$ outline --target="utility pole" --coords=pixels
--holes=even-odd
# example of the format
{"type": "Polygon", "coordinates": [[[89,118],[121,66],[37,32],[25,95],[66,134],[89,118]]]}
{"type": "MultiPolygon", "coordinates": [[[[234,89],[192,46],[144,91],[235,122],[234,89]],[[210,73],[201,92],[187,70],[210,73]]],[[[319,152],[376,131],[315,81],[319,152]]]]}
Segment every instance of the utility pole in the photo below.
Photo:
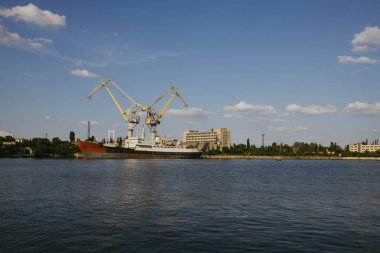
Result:
{"type": "Polygon", "coordinates": [[[88,141],[91,137],[90,132],[91,125],[91,121],[86,122],[88,123],[87,134],[87,139],[88,141]]]}
{"type": "Polygon", "coordinates": [[[264,149],[264,145],[265,141],[264,143],[265,134],[262,134],[262,146],[264,149]]]}

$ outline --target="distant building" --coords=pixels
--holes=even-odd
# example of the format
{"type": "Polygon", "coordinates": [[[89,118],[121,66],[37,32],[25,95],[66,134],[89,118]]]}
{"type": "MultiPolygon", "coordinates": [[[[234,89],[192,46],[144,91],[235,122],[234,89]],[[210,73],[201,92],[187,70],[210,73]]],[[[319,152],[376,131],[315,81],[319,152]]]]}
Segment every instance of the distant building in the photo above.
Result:
{"type": "Polygon", "coordinates": [[[8,142],[2,142],[2,145],[7,146],[12,146],[16,145],[16,142],[15,141],[12,141],[8,142]]]}
{"type": "Polygon", "coordinates": [[[227,130],[227,128],[215,128],[210,131],[185,130],[183,133],[183,142],[186,143],[208,143],[219,148],[227,147],[231,147],[230,131],[227,130]]]}
{"type": "Polygon", "coordinates": [[[4,130],[0,130],[0,137],[12,136],[10,137],[14,138],[14,134],[10,132],[8,132],[4,130]]]}
{"type": "Polygon", "coordinates": [[[349,151],[352,152],[356,152],[363,153],[367,151],[370,152],[375,152],[380,150],[380,145],[372,145],[356,144],[352,144],[350,145],[349,146],[349,151]]]}
{"type": "Polygon", "coordinates": [[[24,138],[15,138],[15,141],[18,143],[22,143],[28,140],[24,138]]]}

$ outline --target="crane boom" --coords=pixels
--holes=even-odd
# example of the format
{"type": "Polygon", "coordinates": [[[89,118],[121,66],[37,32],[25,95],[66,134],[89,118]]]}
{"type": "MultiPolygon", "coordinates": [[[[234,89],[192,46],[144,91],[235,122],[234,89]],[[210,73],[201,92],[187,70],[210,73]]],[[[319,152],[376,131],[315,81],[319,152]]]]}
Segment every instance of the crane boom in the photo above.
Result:
{"type": "Polygon", "coordinates": [[[126,113],[121,107],[119,103],[116,98],[111,91],[108,86],[107,83],[111,82],[112,84],[112,80],[110,79],[105,80],[107,81],[100,80],[100,85],[97,85],[94,89],[87,97],[87,98],[91,99],[100,89],[104,87],[107,91],[111,97],[115,104],[117,108],[128,124],[129,122],[129,120],[126,114],[126,113]]]}
{"type": "Polygon", "coordinates": [[[91,99],[100,89],[104,87],[107,91],[111,97],[120,113],[124,119],[125,119],[128,124],[128,138],[132,138],[133,136],[133,129],[135,125],[139,123],[139,117],[136,113],[138,110],[143,108],[141,104],[138,103],[134,100],[123,90],[115,83],[114,83],[111,78],[106,80],[100,80],[93,90],[86,98],[91,99]],[[110,89],[108,83],[110,83],[118,89],[122,94],[126,96],[129,101],[132,102],[132,106],[130,106],[127,110],[123,110],[120,104],[110,89]],[[134,105],[137,109],[135,110],[131,110],[131,109],[134,105]]]}
{"type": "Polygon", "coordinates": [[[176,96],[181,100],[185,107],[185,108],[189,106],[188,105],[182,96],[179,94],[178,89],[177,89],[172,86],[170,88],[173,92],[173,93],[166,104],[165,105],[159,114],[157,115],[158,119],[161,119],[167,110],[175,96],[176,96]]]}
{"type": "Polygon", "coordinates": [[[153,106],[154,105],[169,93],[172,89],[173,88],[175,87],[171,86],[162,94],[162,95],[150,104],[144,107],[145,110],[152,108],[153,106]]]}
{"type": "Polygon", "coordinates": [[[181,100],[185,107],[189,106],[188,105],[183,98],[179,93],[178,89],[177,89],[172,86],[168,89],[168,90],[164,92],[164,94],[150,104],[143,108],[147,111],[147,113],[146,124],[150,127],[151,131],[151,140],[154,141],[156,140],[157,130],[157,125],[160,124],[161,119],[165,113],[172,102],[175,96],[176,96],[181,100]],[[171,91],[173,92],[161,111],[157,114],[154,109],[153,106],[155,104],[170,92],[171,91]]]}
{"type": "Polygon", "coordinates": [[[127,123],[131,123],[130,122],[127,116],[125,110],[124,112],[116,98],[114,96],[111,91],[107,85],[104,86],[110,95],[118,109],[121,114],[126,121],[127,123]]]}
{"type": "Polygon", "coordinates": [[[138,103],[134,100],[123,90],[115,83],[111,80],[110,81],[121,93],[125,95],[128,99],[132,103],[138,107],[142,109],[143,107],[142,105],[138,103]]]}
{"type": "Polygon", "coordinates": [[[111,79],[107,79],[106,81],[100,80],[90,94],[85,97],[89,99],[90,99],[102,88],[109,82],[110,82],[111,79]]]}

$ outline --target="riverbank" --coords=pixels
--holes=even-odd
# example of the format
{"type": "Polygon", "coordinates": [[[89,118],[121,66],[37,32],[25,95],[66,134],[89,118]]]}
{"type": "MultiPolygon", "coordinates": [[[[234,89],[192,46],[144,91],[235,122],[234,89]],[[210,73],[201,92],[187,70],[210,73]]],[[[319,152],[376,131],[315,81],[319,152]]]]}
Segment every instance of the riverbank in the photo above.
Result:
{"type": "Polygon", "coordinates": [[[268,156],[248,155],[203,155],[205,156],[201,156],[205,159],[262,159],[283,160],[376,160],[380,161],[380,157],[350,157],[328,156],[268,156]]]}

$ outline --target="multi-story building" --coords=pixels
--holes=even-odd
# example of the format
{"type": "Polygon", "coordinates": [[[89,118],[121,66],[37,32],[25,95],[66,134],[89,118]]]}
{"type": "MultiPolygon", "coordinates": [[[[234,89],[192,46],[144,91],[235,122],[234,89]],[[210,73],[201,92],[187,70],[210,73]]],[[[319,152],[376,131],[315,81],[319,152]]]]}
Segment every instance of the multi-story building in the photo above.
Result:
{"type": "Polygon", "coordinates": [[[206,143],[215,144],[218,148],[229,147],[231,146],[230,131],[227,130],[227,128],[215,128],[210,131],[185,130],[183,133],[183,142],[187,143],[191,142],[198,143],[206,143]]]}
{"type": "Polygon", "coordinates": [[[352,152],[356,152],[363,153],[367,151],[370,152],[375,152],[379,150],[380,150],[380,145],[372,145],[356,144],[353,144],[349,145],[349,151],[352,152]]]}
{"type": "Polygon", "coordinates": [[[0,137],[12,136],[10,137],[14,138],[14,134],[10,132],[8,132],[4,130],[0,130],[0,137]]]}

